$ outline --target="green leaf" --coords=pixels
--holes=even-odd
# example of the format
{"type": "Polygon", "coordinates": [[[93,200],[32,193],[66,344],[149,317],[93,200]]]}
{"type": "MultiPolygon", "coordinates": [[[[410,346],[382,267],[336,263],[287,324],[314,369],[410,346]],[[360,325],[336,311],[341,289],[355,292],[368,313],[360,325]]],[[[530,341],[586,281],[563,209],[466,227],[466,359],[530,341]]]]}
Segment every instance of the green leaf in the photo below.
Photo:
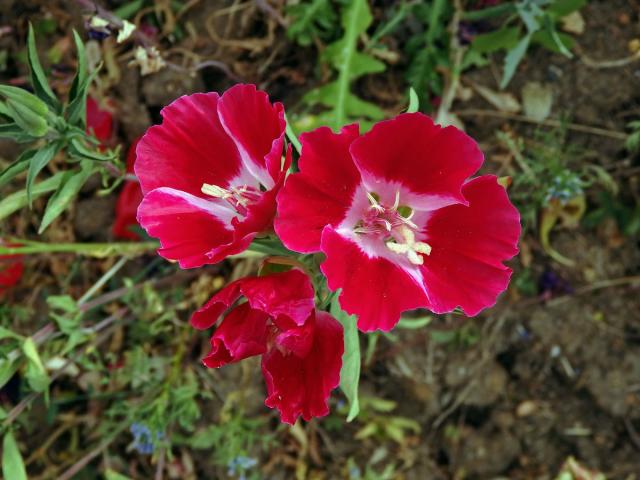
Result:
{"type": "Polygon", "coordinates": [[[344,332],[344,347],[343,362],[340,374],[340,387],[349,401],[350,406],[347,418],[348,422],[352,421],[358,414],[360,409],[358,395],[358,388],[360,376],[361,363],[360,346],[358,333],[355,316],[351,316],[342,310],[339,303],[339,295],[336,295],[330,306],[330,313],[342,324],[344,332]]]}
{"type": "Polygon", "coordinates": [[[326,38],[332,34],[336,27],[336,15],[329,0],[313,0],[310,2],[302,2],[296,5],[287,6],[286,11],[291,21],[287,31],[287,36],[292,39],[296,40],[299,45],[303,46],[307,46],[311,44],[314,38],[326,38]]]}
{"type": "Polygon", "coordinates": [[[74,171],[65,172],[65,175],[57,191],[50,197],[38,231],[39,235],[66,209],[79,192],[82,187],[86,182],[93,172],[93,168],[89,161],[82,162],[80,171],[72,172],[74,171]]]}
{"type": "Polygon", "coordinates": [[[55,296],[48,296],[46,300],[47,303],[50,308],[55,309],[61,310],[66,313],[72,313],[76,312],[78,308],[75,300],[71,296],[67,295],[59,295],[55,296]]]}
{"type": "Polygon", "coordinates": [[[107,151],[106,153],[102,153],[97,150],[91,149],[86,147],[82,139],[78,138],[72,138],[68,149],[68,153],[75,158],[97,161],[107,161],[114,160],[116,157],[112,151],[107,151]]]}
{"type": "Polygon", "coordinates": [[[33,196],[32,194],[33,184],[37,176],[42,170],[54,157],[60,148],[62,146],[57,142],[53,142],[46,145],[36,152],[30,160],[27,176],[26,188],[28,204],[31,209],[33,196]]]}
{"type": "Polygon", "coordinates": [[[31,388],[37,392],[42,392],[48,388],[50,382],[48,375],[37,351],[35,343],[31,337],[28,337],[24,342],[22,346],[23,351],[29,362],[27,366],[26,377],[31,388]]]}
{"type": "Polygon", "coordinates": [[[425,317],[413,318],[401,318],[397,325],[397,328],[404,329],[418,329],[423,327],[429,324],[434,319],[430,316],[423,316],[425,317]]]}
{"type": "Polygon", "coordinates": [[[1,172],[0,173],[0,189],[7,184],[16,176],[27,169],[29,166],[30,161],[37,151],[38,150],[26,150],[20,154],[20,156],[10,165],[1,172]]]}
{"type": "MultiPolygon", "coordinates": [[[[8,196],[0,200],[0,220],[29,204],[26,189],[23,189],[8,196]]],[[[63,177],[64,172],[59,172],[54,175],[41,182],[33,185],[31,193],[32,199],[56,190],[61,182],[63,177]]]]}
{"type": "Polygon", "coordinates": [[[11,338],[19,340],[22,340],[22,337],[7,328],[0,326],[0,340],[7,338],[11,338]]]}
{"type": "Polygon", "coordinates": [[[369,68],[379,68],[380,62],[375,61],[371,62],[363,60],[368,56],[361,54],[357,54],[357,44],[359,36],[364,33],[372,22],[372,17],[367,0],[352,0],[348,6],[343,8],[341,22],[345,32],[344,37],[336,43],[334,48],[340,60],[332,62],[337,66],[339,72],[334,112],[335,118],[333,124],[334,129],[340,129],[347,121],[347,106],[350,84],[357,76],[353,74],[355,69],[362,74],[369,68]],[[366,65],[361,64],[366,61],[366,65]]]}
{"type": "Polygon", "coordinates": [[[113,470],[109,469],[108,468],[105,472],[105,480],[131,480],[131,478],[127,476],[121,474],[113,470]]]}
{"type": "Polygon", "coordinates": [[[27,49],[28,61],[31,73],[31,82],[37,97],[44,101],[52,111],[59,113],[61,109],[60,103],[49,86],[46,76],[43,70],[38,57],[35,41],[35,36],[32,25],[29,25],[27,44],[27,49]]]}
{"type": "Polygon", "coordinates": [[[27,475],[23,460],[16,441],[11,431],[8,431],[3,438],[2,467],[3,477],[7,480],[27,480],[27,475]]]}
{"type": "Polygon", "coordinates": [[[523,58],[528,48],[532,35],[529,33],[522,37],[521,39],[515,47],[508,52],[505,58],[505,63],[502,80],[501,79],[500,88],[503,89],[507,86],[515,73],[517,67],[523,58]]]}
{"type": "Polygon", "coordinates": [[[587,4],[587,0],[556,0],[545,10],[550,14],[557,18],[560,18],[568,15],[573,12],[578,10],[583,7],[587,4]]]}
{"type": "Polygon", "coordinates": [[[86,127],[86,101],[88,88],[100,69],[101,66],[99,66],[85,77],[81,83],[79,84],[75,98],[67,105],[65,113],[68,123],[84,130],[86,127]]]}
{"type": "Polygon", "coordinates": [[[407,113],[413,113],[418,112],[419,108],[419,99],[417,94],[414,88],[410,86],[409,91],[409,105],[407,111],[407,113]]]}
{"type": "Polygon", "coordinates": [[[78,67],[69,94],[69,103],[73,102],[79,95],[82,95],[80,88],[85,82],[87,75],[87,66],[85,49],[83,41],[75,29],[73,31],[74,42],[76,46],[78,67]]]}
{"type": "Polygon", "coordinates": [[[477,35],[474,39],[471,45],[472,49],[480,53],[491,53],[500,50],[510,50],[517,45],[520,34],[520,29],[517,27],[504,27],[500,29],[483,34],[477,35]]]}
{"type": "Polygon", "coordinates": [[[37,138],[28,134],[19,126],[15,123],[6,123],[0,125],[0,138],[8,138],[13,140],[19,143],[23,143],[30,142],[37,138]]]}
{"type": "Polygon", "coordinates": [[[562,54],[570,58],[573,56],[570,51],[574,46],[575,43],[573,38],[569,35],[564,33],[558,32],[554,29],[553,32],[546,29],[534,33],[531,39],[532,43],[537,44],[548,50],[558,54],[562,54]],[[562,45],[563,49],[561,49],[559,45],[562,45]]]}
{"type": "Polygon", "coordinates": [[[13,100],[7,100],[6,104],[7,110],[14,121],[20,129],[29,135],[35,137],[42,137],[48,132],[48,124],[45,118],[36,113],[26,106],[13,100]]]}
{"type": "Polygon", "coordinates": [[[18,368],[18,363],[3,357],[0,361],[0,388],[2,388],[14,375],[18,368]]]}
{"type": "Polygon", "coordinates": [[[142,8],[144,4],[144,0],[129,0],[121,6],[113,11],[114,14],[123,20],[131,18],[134,15],[142,8]]]}
{"type": "Polygon", "coordinates": [[[46,103],[41,100],[36,96],[21,88],[5,85],[0,85],[0,95],[4,96],[15,103],[21,104],[25,107],[33,111],[33,113],[39,116],[44,116],[49,112],[46,103]]]}

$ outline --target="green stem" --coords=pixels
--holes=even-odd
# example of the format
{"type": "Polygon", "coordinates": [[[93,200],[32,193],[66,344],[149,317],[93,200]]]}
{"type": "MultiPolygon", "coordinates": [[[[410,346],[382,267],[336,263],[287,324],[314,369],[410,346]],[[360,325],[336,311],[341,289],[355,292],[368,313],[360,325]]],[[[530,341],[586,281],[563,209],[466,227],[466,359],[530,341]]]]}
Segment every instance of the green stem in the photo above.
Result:
{"type": "Polygon", "coordinates": [[[301,154],[302,148],[301,144],[290,123],[286,115],[285,114],[286,128],[286,135],[289,140],[299,154],[301,154]]]}
{"type": "Polygon", "coordinates": [[[12,247],[0,246],[0,255],[29,254],[54,253],[71,253],[98,258],[103,258],[111,256],[131,256],[143,254],[158,248],[159,244],[153,241],[147,242],[126,242],[104,243],[50,243],[27,241],[11,238],[9,242],[17,244],[25,243],[25,246],[12,247]]]}

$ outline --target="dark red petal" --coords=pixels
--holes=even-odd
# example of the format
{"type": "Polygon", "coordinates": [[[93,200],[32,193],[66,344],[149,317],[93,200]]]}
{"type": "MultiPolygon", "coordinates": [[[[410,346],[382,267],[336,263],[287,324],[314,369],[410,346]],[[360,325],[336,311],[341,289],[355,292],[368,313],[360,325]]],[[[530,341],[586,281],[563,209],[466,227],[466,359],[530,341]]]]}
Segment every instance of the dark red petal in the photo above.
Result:
{"type": "Polygon", "coordinates": [[[335,134],[327,127],[322,127],[301,136],[302,152],[298,165],[301,172],[289,176],[284,187],[278,195],[278,215],[274,223],[275,229],[285,245],[295,251],[307,253],[319,251],[322,229],[327,225],[337,225],[342,221],[351,202],[352,195],[360,181],[360,175],[354,164],[349,152],[349,147],[359,134],[357,125],[350,125],[343,128],[339,134],[335,134]]]}
{"type": "Polygon", "coordinates": [[[218,292],[204,305],[200,309],[193,313],[190,322],[193,327],[202,330],[212,327],[223,313],[236,302],[241,295],[240,287],[246,279],[241,279],[228,284],[218,292]]]}
{"type": "Polygon", "coordinates": [[[147,231],[149,235],[160,240],[161,246],[157,253],[170,260],[177,260],[182,268],[191,268],[214,262],[207,255],[213,248],[227,244],[232,241],[233,234],[213,213],[204,207],[208,202],[203,199],[197,199],[176,190],[160,188],[148,193],[138,208],[138,222],[147,231]]]}
{"type": "Polygon", "coordinates": [[[367,184],[375,189],[375,184],[380,181],[396,182],[424,197],[420,208],[434,209],[455,203],[465,203],[461,188],[465,180],[479,169],[483,161],[483,156],[474,140],[455,127],[442,127],[434,124],[430,118],[420,113],[400,114],[393,119],[377,123],[372,130],[352,143],[351,153],[367,184]]]}
{"type": "MultiPolygon", "coordinates": [[[[265,92],[257,90],[255,86],[250,84],[244,85],[239,84],[232,87],[223,94],[218,104],[218,110],[221,121],[226,131],[236,144],[245,165],[252,173],[256,172],[256,166],[261,170],[268,171],[273,181],[277,180],[280,176],[285,129],[284,109],[281,103],[271,104],[268,96],[265,92]]],[[[262,181],[263,185],[271,187],[262,181]]]]}
{"type": "Polygon", "coordinates": [[[242,292],[246,296],[251,307],[263,311],[273,318],[284,316],[290,319],[297,325],[303,325],[314,307],[314,291],[309,277],[300,270],[293,269],[289,271],[265,276],[246,278],[240,287],[242,292]]]}
{"type": "Polygon", "coordinates": [[[162,110],[163,123],[149,128],[138,145],[135,170],[145,194],[159,187],[168,187],[187,192],[202,197],[201,188],[204,183],[226,187],[229,181],[240,172],[240,156],[234,143],[225,132],[218,118],[217,109],[219,98],[217,93],[197,94],[181,97],[162,110]]]}
{"type": "Polygon", "coordinates": [[[137,226],[137,213],[138,207],[142,201],[143,196],[138,182],[126,181],[117,199],[115,211],[115,220],[112,228],[112,232],[115,238],[130,240],[139,240],[139,235],[133,231],[131,227],[137,226]]]}
{"type": "Polygon", "coordinates": [[[293,425],[300,414],[306,422],[315,417],[321,417],[329,414],[328,399],[331,392],[338,385],[344,347],[342,326],[326,312],[316,312],[312,347],[304,358],[296,357],[293,353],[284,353],[275,348],[263,355],[262,368],[268,395],[265,401],[265,405],[279,410],[283,422],[293,425]]]}
{"type": "MultiPolygon", "coordinates": [[[[6,290],[18,283],[22,276],[24,270],[23,255],[0,255],[0,295],[6,290]]],[[[0,240],[0,245],[10,247],[19,245],[5,243],[0,240]]]]}
{"type": "Polygon", "coordinates": [[[390,331],[396,324],[402,312],[428,305],[428,301],[423,288],[408,273],[387,259],[379,257],[373,258],[364,253],[355,243],[343,237],[330,227],[326,227],[322,235],[322,249],[327,258],[321,265],[321,269],[327,278],[329,288],[333,290],[342,289],[340,296],[340,305],[348,314],[358,315],[358,328],[365,332],[376,330],[390,331]]]}
{"type": "Polygon", "coordinates": [[[236,362],[249,357],[265,353],[267,348],[267,315],[262,312],[252,309],[246,302],[230,311],[216,330],[211,338],[211,351],[203,360],[204,365],[210,368],[216,368],[229,363],[236,362]]]}
{"type": "Polygon", "coordinates": [[[110,111],[101,109],[96,100],[91,97],[87,97],[86,112],[86,129],[88,133],[92,134],[103,144],[109,143],[113,135],[113,116],[110,111]]]}
{"type": "Polygon", "coordinates": [[[507,288],[512,271],[501,263],[518,253],[517,244],[521,229],[518,212],[510,202],[504,188],[497,183],[497,178],[493,176],[481,176],[470,181],[463,186],[463,193],[470,206],[453,205],[434,212],[426,226],[426,240],[432,247],[431,255],[424,257],[423,273],[432,311],[439,313],[448,312],[459,306],[467,315],[474,316],[482,310],[495,304],[498,295],[507,288]]]}

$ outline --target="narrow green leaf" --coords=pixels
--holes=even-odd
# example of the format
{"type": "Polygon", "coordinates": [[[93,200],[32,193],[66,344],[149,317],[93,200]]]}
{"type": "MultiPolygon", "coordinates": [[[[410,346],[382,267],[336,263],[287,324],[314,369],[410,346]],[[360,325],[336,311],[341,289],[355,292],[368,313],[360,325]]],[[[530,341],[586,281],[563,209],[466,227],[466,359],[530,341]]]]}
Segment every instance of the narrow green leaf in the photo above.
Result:
{"type": "Polygon", "coordinates": [[[66,172],[59,188],[49,199],[45,212],[38,231],[39,235],[66,209],[79,192],[82,187],[94,171],[89,161],[82,162],[80,171],[73,172],[73,171],[66,172]]]}
{"type": "MultiPolygon", "coordinates": [[[[0,200],[0,220],[28,205],[28,199],[26,189],[23,189],[8,196],[0,200]]],[[[31,193],[32,199],[34,199],[46,193],[57,190],[59,185],[62,180],[64,174],[63,172],[59,172],[54,175],[41,182],[33,185],[31,193]]]]}
{"type": "Polygon", "coordinates": [[[475,36],[471,45],[471,48],[477,52],[482,53],[491,53],[500,50],[510,50],[516,46],[520,35],[520,28],[516,27],[504,27],[497,30],[475,36]]]}
{"type": "Polygon", "coordinates": [[[21,104],[31,110],[36,114],[40,116],[45,116],[48,112],[47,104],[41,100],[36,96],[21,88],[5,85],[0,85],[0,95],[4,96],[9,100],[21,104]]]}
{"type": "Polygon", "coordinates": [[[32,389],[37,392],[42,392],[47,389],[50,382],[49,378],[36,347],[35,343],[31,337],[29,337],[23,342],[22,349],[29,362],[27,368],[26,377],[32,389]]]}
{"type": "Polygon", "coordinates": [[[286,130],[286,135],[290,142],[293,146],[299,155],[301,153],[302,147],[300,142],[290,123],[288,119],[285,114],[286,130]]]}
{"type": "Polygon", "coordinates": [[[417,94],[414,88],[410,86],[409,91],[409,105],[407,111],[407,113],[413,113],[418,112],[419,108],[419,99],[417,94]]]}
{"type": "Polygon", "coordinates": [[[27,198],[30,209],[32,205],[32,192],[33,184],[37,176],[42,170],[54,157],[60,148],[60,144],[57,142],[52,142],[43,147],[34,154],[29,163],[29,169],[28,169],[26,186],[27,198]]]}
{"type": "Polygon", "coordinates": [[[96,161],[108,161],[116,159],[114,155],[111,151],[107,151],[107,153],[101,153],[97,150],[94,150],[86,147],[81,139],[77,138],[72,138],[69,147],[69,154],[75,157],[82,159],[86,159],[96,161]]]}
{"type": "Polygon", "coordinates": [[[339,295],[336,295],[330,306],[330,313],[342,324],[344,332],[344,347],[343,362],[340,374],[340,387],[349,401],[350,406],[346,421],[352,421],[358,414],[360,409],[358,395],[358,388],[360,376],[361,363],[360,346],[358,333],[355,316],[351,316],[342,310],[339,304],[339,295]]]}
{"type": "Polygon", "coordinates": [[[134,15],[142,8],[144,4],[144,0],[130,0],[112,12],[122,20],[131,18],[134,15]]]}
{"type": "Polygon", "coordinates": [[[27,137],[32,140],[36,138],[24,133],[23,129],[14,122],[11,123],[7,123],[0,125],[0,138],[8,138],[17,141],[22,138],[27,137]]]}
{"type": "Polygon", "coordinates": [[[7,184],[16,176],[24,171],[29,167],[29,163],[31,159],[35,154],[38,150],[26,150],[20,154],[20,155],[15,161],[1,172],[0,173],[0,189],[7,184]]]}
{"type": "Polygon", "coordinates": [[[81,38],[75,29],[73,31],[73,35],[77,53],[77,60],[78,64],[77,71],[72,84],[69,94],[69,103],[73,102],[80,93],[81,95],[80,88],[83,85],[87,76],[87,64],[84,44],[81,38]]]}
{"type": "Polygon", "coordinates": [[[505,63],[502,80],[501,79],[500,88],[504,89],[508,84],[512,78],[519,64],[527,51],[531,39],[531,35],[529,32],[521,39],[515,47],[508,52],[505,58],[505,63]]]}
{"type": "Polygon", "coordinates": [[[11,431],[8,431],[5,435],[3,439],[2,467],[3,477],[8,480],[27,480],[27,475],[23,460],[16,441],[11,431]]]}
{"type": "Polygon", "coordinates": [[[86,101],[88,88],[100,69],[100,65],[98,67],[85,77],[81,83],[79,84],[75,98],[67,105],[65,113],[68,123],[83,129],[86,129],[86,101]]]}
{"type": "Polygon", "coordinates": [[[31,79],[32,85],[37,96],[46,103],[54,112],[59,113],[61,109],[60,103],[49,86],[46,76],[43,70],[38,57],[33,27],[30,23],[28,32],[27,47],[28,61],[31,73],[31,79]]]}
{"type": "Polygon", "coordinates": [[[24,105],[13,100],[7,100],[6,104],[7,110],[19,128],[24,132],[33,137],[42,137],[48,132],[48,125],[46,119],[24,105]]]}

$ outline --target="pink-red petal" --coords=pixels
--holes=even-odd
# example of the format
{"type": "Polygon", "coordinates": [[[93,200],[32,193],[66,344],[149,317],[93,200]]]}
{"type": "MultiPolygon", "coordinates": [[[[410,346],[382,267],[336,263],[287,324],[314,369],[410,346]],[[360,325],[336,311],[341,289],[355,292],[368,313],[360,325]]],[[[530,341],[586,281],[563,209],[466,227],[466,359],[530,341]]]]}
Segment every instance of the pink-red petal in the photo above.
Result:
{"type": "Polygon", "coordinates": [[[176,190],[160,188],[146,194],[138,209],[138,222],[147,231],[149,235],[160,240],[161,248],[157,251],[163,257],[170,260],[177,260],[182,268],[190,268],[197,267],[210,263],[215,263],[206,255],[215,247],[226,244],[232,241],[233,235],[226,225],[207,208],[208,201],[176,190]]]}
{"type": "MultiPolygon", "coordinates": [[[[279,410],[282,422],[294,424],[299,415],[308,422],[311,418],[326,416],[329,412],[328,399],[331,392],[338,384],[344,346],[342,326],[326,312],[316,312],[312,346],[307,355],[301,358],[291,353],[284,353],[275,348],[263,355],[262,368],[268,395],[265,401],[265,405],[279,410]]],[[[314,321],[312,317],[307,321],[314,321]]]]}
{"type": "Polygon", "coordinates": [[[236,144],[244,164],[247,169],[260,179],[262,184],[268,188],[280,177],[285,128],[284,109],[281,103],[272,104],[265,92],[257,90],[255,86],[250,84],[244,85],[239,84],[232,87],[223,94],[218,104],[218,113],[226,131],[236,144]],[[270,179],[262,178],[262,172],[268,172],[270,179]]]}
{"type": "Polygon", "coordinates": [[[217,368],[226,364],[239,361],[245,358],[265,353],[267,349],[267,324],[268,316],[260,311],[254,310],[246,302],[230,311],[216,330],[211,338],[211,351],[203,360],[204,365],[210,368],[217,368]]]}
{"type": "MultiPolygon", "coordinates": [[[[24,270],[23,255],[19,255],[0,255],[0,294],[17,284],[21,278],[24,270]]],[[[4,243],[0,238],[0,245],[10,247],[19,245],[4,243]]]]}
{"type": "Polygon", "coordinates": [[[349,146],[359,136],[358,125],[350,125],[343,128],[340,133],[335,134],[327,127],[322,127],[301,136],[302,153],[298,163],[300,172],[289,176],[285,185],[278,195],[278,215],[274,223],[274,228],[286,246],[295,251],[306,253],[319,251],[322,230],[327,225],[338,225],[344,218],[355,190],[360,181],[360,175],[354,164],[349,151],[349,146]]]}
{"type": "Polygon", "coordinates": [[[300,270],[294,269],[289,271],[258,277],[245,278],[240,287],[242,292],[247,298],[252,308],[261,310],[274,319],[284,316],[290,319],[297,325],[303,325],[314,307],[314,291],[309,277],[300,270]]]}
{"type": "Polygon", "coordinates": [[[372,130],[353,142],[350,150],[367,186],[375,191],[376,184],[382,182],[400,184],[421,198],[412,206],[432,210],[456,203],[466,203],[460,190],[465,180],[479,169],[483,161],[483,155],[474,140],[455,127],[442,127],[434,124],[430,118],[420,113],[408,113],[399,115],[393,119],[377,123],[372,130]]]}
{"type": "Polygon", "coordinates": [[[168,187],[184,191],[202,197],[201,188],[204,183],[226,187],[229,181],[240,173],[241,168],[240,155],[232,139],[227,135],[220,122],[217,111],[219,97],[217,93],[199,93],[179,98],[162,110],[163,123],[149,128],[138,145],[135,171],[145,194],[157,188],[168,187]]]}
{"type": "Polygon", "coordinates": [[[340,296],[340,305],[348,314],[358,315],[358,328],[365,332],[376,330],[389,331],[396,325],[403,311],[426,306],[428,302],[423,288],[405,271],[397,265],[382,257],[370,257],[354,242],[342,236],[330,227],[326,227],[322,235],[322,250],[327,257],[320,267],[327,278],[329,288],[333,290],[342,289],[340,296]]]}
{"type": "Polygon", "coordinates": [[[193,327],[202,330],[207,329],[213,326],[218,320],[221,315],[238,300],[241,295],[241,287],[245,279],[240,279],[228,284],[214,295],[209,301],[198,310],[192,314],[190,322],[193,327]]]}
{"type": "Polygon", "coordinates": [[[470,205],[453,205],[434,212],[426,226],[426,240],[432,247],[431,254],[424,257],[424,264],[421,268],[430,302],[430,309],[437,313],[448,312],[459,306],[468,316],[474,316],[482,310],[495,304],[498,296],[507,288],[512,271],[501,263],[518,253],[517,244],[521,229],[518,212],[510,202],[504,188],[497,183],[496,177],[487,175],[476,178],[465,184],[462,191],[470,205]]]}

